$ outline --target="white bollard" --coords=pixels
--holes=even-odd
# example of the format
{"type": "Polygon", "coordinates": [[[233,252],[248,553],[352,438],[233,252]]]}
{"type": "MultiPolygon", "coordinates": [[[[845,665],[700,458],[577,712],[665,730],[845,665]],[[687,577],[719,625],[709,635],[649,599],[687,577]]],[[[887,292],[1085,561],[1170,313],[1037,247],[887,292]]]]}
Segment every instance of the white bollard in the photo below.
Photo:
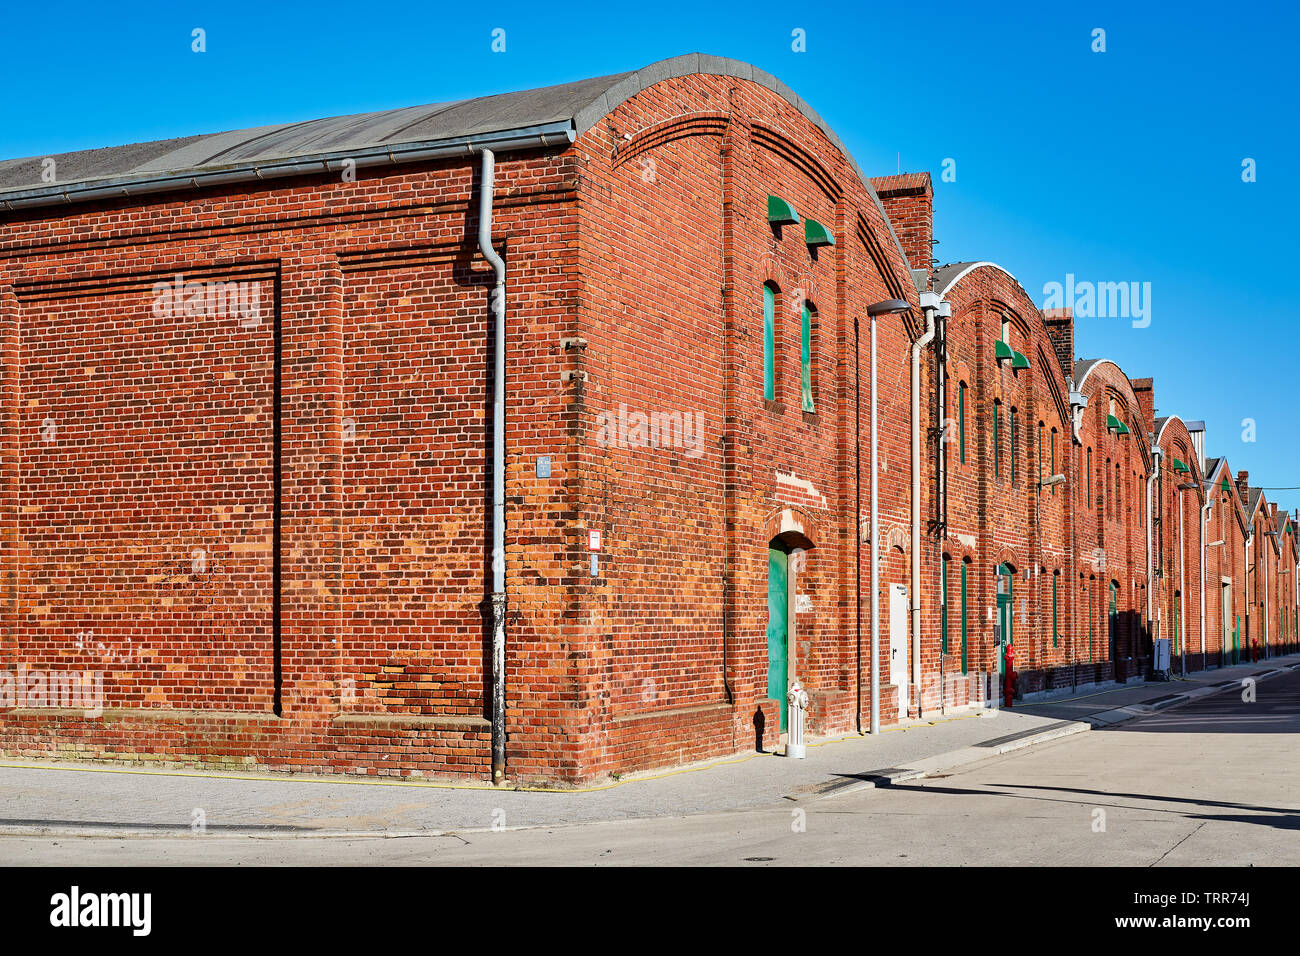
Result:
{"type": "Polygon", "coordinates": [[[806,757],[804,738],[804,720],[809,701],[807,692],[795,681],[787,694],[788,710],[788,733],[785,756],[801,759],[806,757]]]}

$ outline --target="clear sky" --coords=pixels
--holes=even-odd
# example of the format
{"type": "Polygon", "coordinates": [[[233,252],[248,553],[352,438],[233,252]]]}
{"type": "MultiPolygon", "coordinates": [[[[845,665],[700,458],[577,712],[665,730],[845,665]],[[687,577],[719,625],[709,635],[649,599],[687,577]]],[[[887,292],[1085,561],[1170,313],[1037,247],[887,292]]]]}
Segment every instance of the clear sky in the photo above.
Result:
{"type": "MultiPolygon", "coordinates": [[[[1295,3],[1210,4],[896,3],[502,3],[260,2],[103,4],[72,1],[62,4],[8,3],[0,22],[0,58],[4,71],[0,158],[29,156],[469,97],[627,71],[668,56],[698,51],[746,60],[782,78],[826,119],[869,175],[927,170],[935,177],[938,260],[992,259],[1017,277],[1040,306],[1052,281],[1150,283],[1150,324],[1136,329],[1129,318],[1080,318],[1076,330],[1076,355],[1114,359],[1131,377],[1154,376],[1157,412],[1207,421],[1207,449],[1264,486],[1300,486],[1300,424],[1294,411],[1300,313],[1294,289],[1300,198],[1296,35],[1300,20],[1295,3]],[[206,30],[206,53],[191,52],[193,29],[206,30]],[[505,29],[505,52],[492,52],[492,32],[505,29]],[[1246,158],[1256,161],[1256,182],[1241,179],[1246,158]],[[941,181],[945,160],[954,160],[955,182],[941,181]],[[792,50],[794,30],[804,30],[806,51],[792,50]],[[1092,52],[1097,28],[1105,30],[1105,52],[1092,52]]],[[[1269,494],[1285,508],[1300,508],[1300,491],[1269,494]]]]}

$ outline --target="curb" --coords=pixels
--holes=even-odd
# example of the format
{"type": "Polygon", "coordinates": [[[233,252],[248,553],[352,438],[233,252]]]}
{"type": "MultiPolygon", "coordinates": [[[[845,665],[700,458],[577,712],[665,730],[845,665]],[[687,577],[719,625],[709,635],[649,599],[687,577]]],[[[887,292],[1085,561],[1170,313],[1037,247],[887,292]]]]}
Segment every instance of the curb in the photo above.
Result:
{"type": "Polygon", "coordinates": [[[1300,662],[1284,666],[1157,699],[1151,702],[1132,704],[1088,715],[1080,720],[1063,721],[1044,730],[1032,731],[1004,741],[973,745],[920,760],[906,767],[881,769],[864,775],[861,782],[818,795],[817,799],[854,793],[930,777],[1000,755],[1081,733],[1113,726],[1201,698],[1219,694],[1242,685],[1240,680],[1249,677],[1257,682],[1300,669],[1300,662]]]}

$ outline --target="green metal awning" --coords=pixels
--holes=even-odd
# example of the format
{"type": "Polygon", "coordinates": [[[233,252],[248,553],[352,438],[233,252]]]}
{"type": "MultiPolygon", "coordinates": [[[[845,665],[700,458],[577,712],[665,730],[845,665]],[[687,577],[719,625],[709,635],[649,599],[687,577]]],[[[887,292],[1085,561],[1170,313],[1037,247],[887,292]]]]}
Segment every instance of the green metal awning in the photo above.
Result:
{"type": "Polygon", "coordinates": [[[1012,366],[1013,369],[1028,369],[1030,365],[1029,361],[1025,355],[1017,351],[1013,351],[1012,366]]]}
{"type": "Polygon", "coordinates": [[[835,242],[833,236],[823,225],[812,219],[806,219],[805,224],[805,243],[811,247],[826,245],[834,246],[835,242]]]}
{"type": "Polygon", "coordinates": [[[1230,484],[1227,478],[1224,478],[1221,483],[1220,490],[1224,492],[1230,492],[1230,484]]]}
{"type": "Polygon", "coordinates": [[[1015,354],[1008,344],[1000,339],[995,342],[995,357],[997,361],[1009,360],[1013,358],[1015,354]]]}
{"type": "Polygon", "coordinates": [[[1122,424],[1117,417],[1112,414],[1108,414],[1107,419],[1106,426],[1109,430],[1116,431],[1122,426],[1122,424]]]}
{"type": "Polygon", "coordinates": [[[772,224],[794,224],[800,221],[797,212],[790,203],[778,196],[768,195],[768,221],[772,224]]]}
{"type": "Polygon", "coordinates": [[[1173,467],[1176,472],[1185,473],[1190,472],[1190,467],[1177,458],[1173,458],[1173,467]]]}

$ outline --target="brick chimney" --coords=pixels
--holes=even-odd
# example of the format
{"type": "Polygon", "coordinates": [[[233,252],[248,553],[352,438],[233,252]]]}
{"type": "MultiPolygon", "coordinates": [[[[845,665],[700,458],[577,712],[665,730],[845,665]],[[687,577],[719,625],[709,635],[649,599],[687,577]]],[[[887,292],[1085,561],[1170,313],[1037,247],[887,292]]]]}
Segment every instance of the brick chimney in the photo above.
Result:
{"type": "Polygon", "coordinates": [[[1236,485],[1238,493],[1244,504],[1247,498],[1249,487],[1248,480],[1249,476],[1248,471],[1244,470],[1237,471],[1236,481],[1236,485]]]}
{"type": "Polygon", "coordinates": [[[1131,379],[1130,384],[1141,409],[1143,424],[1149,433],[1154,433],[1155,426],[1153,378],[1142,378],[1140,379],[1131,379]]]}
{"type": "Polygon", "coordinates": [[[1074,325],[1071,307],[1042,310],[1042,317],[1064,377],[1072,376],[1074,363],[1074,325]]]}
{"type": "Polygon", "coordinates": [[[871,182],[899,239],[911,269],[924,271],[927,276],[932,272],[933,196],[931,178],[928,172],[921,172],[871,178],[871,182]]]}

